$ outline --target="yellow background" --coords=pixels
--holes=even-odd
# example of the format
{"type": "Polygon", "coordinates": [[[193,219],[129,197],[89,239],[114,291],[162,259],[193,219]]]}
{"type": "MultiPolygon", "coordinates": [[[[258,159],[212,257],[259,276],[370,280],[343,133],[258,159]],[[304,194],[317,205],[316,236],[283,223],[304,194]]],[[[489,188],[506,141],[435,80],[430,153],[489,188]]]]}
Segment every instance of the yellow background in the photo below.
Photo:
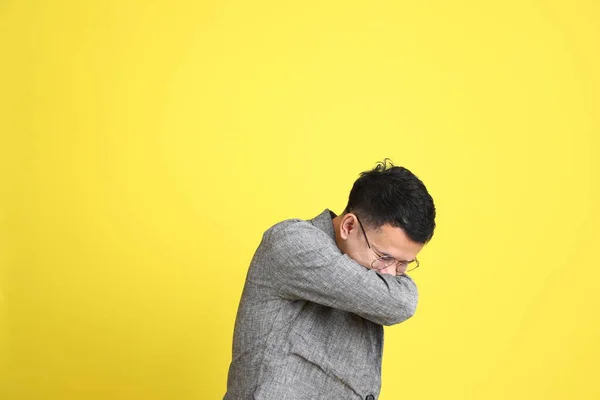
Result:
{"type": "Polygon", "coordinates": [[[9,400],[130,399],[219,399],[224,393],[235,315],[248,264],[265,228],[287,217],[311,218],[326,207],[341,213],[354,179],[385,156],[411,169],[425,182],[436,201],[439,215],[436,236],[422,253],[422,267],[412,274],[420,289],[420,304],[415,318],[386,331],[382,399],[599,399],[600,344],[598,239],[600,99],[600,3],[593,1],[242,1],[5,1],[0,2],[0,167],[0,398],[9,400]]]}

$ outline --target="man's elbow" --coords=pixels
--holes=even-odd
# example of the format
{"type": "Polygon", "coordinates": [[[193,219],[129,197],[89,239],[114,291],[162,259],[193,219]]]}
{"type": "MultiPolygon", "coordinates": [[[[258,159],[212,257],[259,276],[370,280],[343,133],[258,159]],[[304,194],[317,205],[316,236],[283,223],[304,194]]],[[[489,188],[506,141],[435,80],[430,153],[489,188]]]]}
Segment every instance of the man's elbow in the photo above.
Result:
{"type": "Polygon", "coordinates": [[[414,289],[407,293],[400,299],[392,304],[385,318],[384,317],[383,325],[388,326],[398,324],[405,321],[410,318],[415,314],[417,306],[418,300],[418,294],[415,286],[414,289]]]}

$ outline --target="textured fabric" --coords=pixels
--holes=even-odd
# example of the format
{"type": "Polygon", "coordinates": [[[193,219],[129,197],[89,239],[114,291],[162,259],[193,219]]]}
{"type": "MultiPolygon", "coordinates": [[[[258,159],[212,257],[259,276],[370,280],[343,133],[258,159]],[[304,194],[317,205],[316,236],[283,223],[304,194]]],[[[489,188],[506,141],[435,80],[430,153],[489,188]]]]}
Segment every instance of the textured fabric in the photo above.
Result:
{"type": "Polygon", "coordinates": [[[250,265],[235,324],[232,361],[230,366],[225,400],[309,400],[322,399],[335,400],[364,399],[373,400],[378,398],[381,381],[381,361],[383,345],[383,325],[397,324],[414,315],[417,302],[417,290],[413,281],[406,275],[395,276],[384,274],[362,267],[348,256],[341,253],[336,244],[332,217],[336,215],[327,209],[310,221],[293,219],[280,222],[266,231],[250,265]]]}

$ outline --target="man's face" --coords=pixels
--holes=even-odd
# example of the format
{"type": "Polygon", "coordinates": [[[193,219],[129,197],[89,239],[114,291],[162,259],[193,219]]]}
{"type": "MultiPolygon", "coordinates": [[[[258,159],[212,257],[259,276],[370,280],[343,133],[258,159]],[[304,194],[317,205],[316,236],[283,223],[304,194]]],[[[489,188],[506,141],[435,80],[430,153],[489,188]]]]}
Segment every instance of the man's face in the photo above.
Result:
{"type": "Polygon", "coordinates": [[[364,234],[356,215],[350,213],[343,216],[340,228],[340,236],[344,241],[344,248],[341,250],[364,267],[371,269],[374,261],[382,257],[388,260],[391,256],[395,261],[389,266],[383,269],[378,269],[382,273],[395,275],[404,273],[407,267],[403,265],[402,261],[413,261],[424,245],[411,240],[401,228],[392,226],[387,224],[375,229],[364,224],[364,234]]]}

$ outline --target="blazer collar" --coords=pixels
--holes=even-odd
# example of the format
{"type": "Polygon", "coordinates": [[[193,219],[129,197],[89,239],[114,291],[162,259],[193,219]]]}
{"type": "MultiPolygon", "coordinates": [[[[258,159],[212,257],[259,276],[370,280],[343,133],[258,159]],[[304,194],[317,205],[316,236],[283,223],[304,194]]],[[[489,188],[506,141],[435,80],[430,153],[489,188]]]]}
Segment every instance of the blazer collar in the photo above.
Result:
{"type": "Polygon", "coordinates": [[[312,224],[326,233],[331,237],[335,243],[335,232],[332,220],[334,218],[337,216],[334,212],[328,209],[326,209],[311,220],[312,224]]]}

